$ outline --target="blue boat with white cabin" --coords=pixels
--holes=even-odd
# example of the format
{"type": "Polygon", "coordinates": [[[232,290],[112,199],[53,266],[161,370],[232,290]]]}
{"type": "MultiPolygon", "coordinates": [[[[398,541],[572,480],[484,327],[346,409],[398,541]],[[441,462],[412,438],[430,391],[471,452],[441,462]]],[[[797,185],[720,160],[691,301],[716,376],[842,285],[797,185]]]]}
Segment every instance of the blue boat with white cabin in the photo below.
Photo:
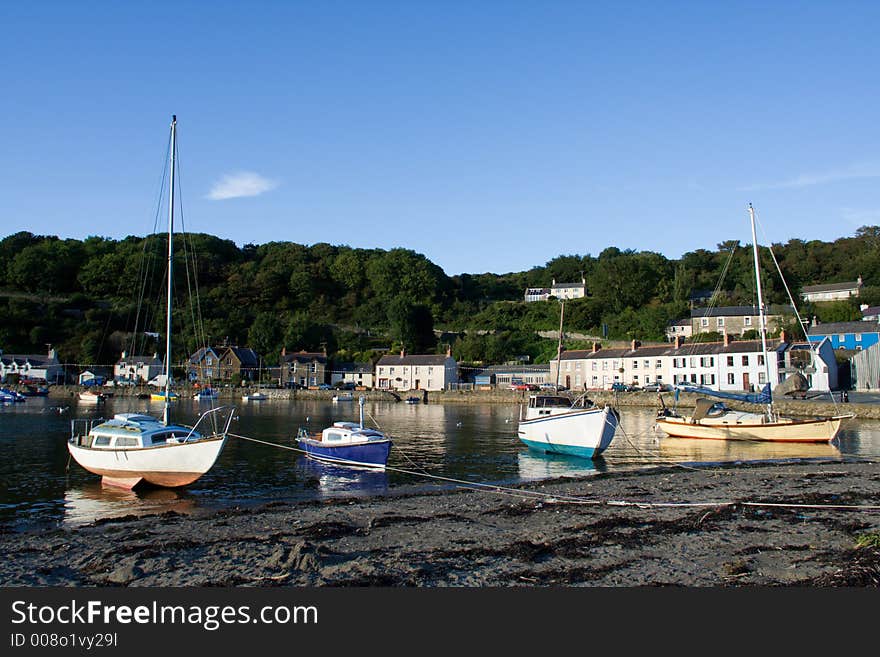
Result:
{"type": "Polygon", "coordinates": [[[318,434],[310,435],[305,428],[300,428],[296,440],[307,456],[317,460],[345,466],[376,468],[385,468],[393,441],[379,430],[364,427],[364,397],[359,397],[360,422],[336,422],[318,434]]]}

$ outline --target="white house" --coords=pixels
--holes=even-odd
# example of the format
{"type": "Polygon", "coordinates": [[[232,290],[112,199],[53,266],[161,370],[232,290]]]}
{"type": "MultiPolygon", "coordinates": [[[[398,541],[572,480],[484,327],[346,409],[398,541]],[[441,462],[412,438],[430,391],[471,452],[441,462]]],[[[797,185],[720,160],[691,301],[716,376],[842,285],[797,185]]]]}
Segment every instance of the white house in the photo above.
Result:
{"type": "Polygon", "coordinates": [[[801,295],[805,302],[821,302],[841,300],[845,300],[854,297],[859,297],[863,282],[860,275],[857,280],[858,281],[807,286],[803,286],[801,295]]]}
{"type": "MultiPolygon", "coordinates": [[[[764,354],[760,340],[734,341],[727,336],[724,342],[683,344],[678,338],[673,345],[643,347],[635,340],[628,349],[603,349],[597,344],[592,351],[576,350],[564,352],[561,360],[560,381],[572,389],[609,389],[615,382],[640,386],[650,383],[699,385],[723,391],[740,392],[762,387],[767,381],[766,361],[769,366],[771,388],[796,371],[803,373],[815,391],[837,388],[837,366],[830,343],[823,343],[813,352],[806,343],[793,345],[787,339],[768,341],[768,352],[764,354]]],[[[557,364],[555,360],[551,362],[550,380],[555,380],[557,364]]]]}
{"type": "Polygon", "coordinates": [[[42,380],[54,383],[62,380],[64,375],[62,367],[58,360],[56,349],[49,348],[47,355],[25,354],[27,355],[5,354],[0,350],[0,381],[6,381],[9,375],[18,375],[19,379],[42,380]]]}
{"type": "Polygon", "coordinates": [[[120,360],[114,365],[114,380],[118,382],[122,381],[134,383],[145,383],[151,380],[164,371],[164,362],[155,352],[152,356],[138,355],[129,355],[126,351],[122,351],[120,360]]]}
{"type": "Polygon", "coordinates": [[[557,283],[553,278],[550,293],[550,294],[558,299],[568,300],[569,299],[582,298],[586,296],[586,283],[583,277],[580,283],[557,283]]]}
{"type": "Polygon", "coordinates": [[[330,373],[330,384],[334,386],[339,383],[346,384],[352,384],[360,388],[373,388],[373,369],[371,363],[334,363],[330,373]]]}
{"type": "Polygon", "coordinates": [[[399,355],[385,355],[377,362],[375,374],[377,388],[382,389],[390,389],[402,391],[415,390],[444,390],[450,384],[458,383],[458,368],[455,359],[451,357],[451,353],[448,349],[446,355],[409,355],[402,351],[399,355]]]}

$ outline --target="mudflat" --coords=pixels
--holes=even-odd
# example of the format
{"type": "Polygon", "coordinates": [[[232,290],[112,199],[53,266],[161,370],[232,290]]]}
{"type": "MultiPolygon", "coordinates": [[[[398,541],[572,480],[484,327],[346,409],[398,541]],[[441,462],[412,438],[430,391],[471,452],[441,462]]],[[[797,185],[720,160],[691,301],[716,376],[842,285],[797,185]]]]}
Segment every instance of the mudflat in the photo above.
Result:
{"type": "Polygon", "coordinates": [[[880,582],[880,464],[866,461],[827,460],[703,467],[668,467],[538,483],[500,491],[460,489],[425,492],[400,490],[383,497],[272,504],[184,515],[170,512],[159,515],[105,519],[86,526],[19,533],[0,527],[0,584],[8,586],[458,586],[741,586],[764,585],[831,586],[877,586],[880,582]]]}

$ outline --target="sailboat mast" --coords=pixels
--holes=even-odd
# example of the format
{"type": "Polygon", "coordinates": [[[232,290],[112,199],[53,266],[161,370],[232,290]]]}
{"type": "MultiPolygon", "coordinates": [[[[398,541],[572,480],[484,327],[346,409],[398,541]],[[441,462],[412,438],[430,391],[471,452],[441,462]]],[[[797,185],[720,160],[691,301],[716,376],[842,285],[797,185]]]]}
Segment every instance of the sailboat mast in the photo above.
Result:
{"type": "Polygon", "coordinates": [[[556,383],[555,381],[556,388],[558,391],[561,369],[561,358],[563,339],[564,304],[565,303],[564,299],[561,300],[560,319],[557,350],[557,362],[556,383]]]}
{"type": "MultiPolygon", "coordinates": [[[[770,368],[767,347],[766,332],[766,321],[760,272],[759,255],[756,231],[755,213],[751,202],[749,208],[753,246],[754,264],[755,270],[758,304],[760,330],[762,345],[762,351],[764,359],[766,384],[770,382],[770,368]]],[[[772,412],[771,406],[768,403],[768,414],[772,412]]]]}
{"type": "Polygon", "coordinates": [[[168,232],[168,260],[167,269],[168,275],[167,286],[166,323],[166,344],[165,361],[166,368],[165,395],[163,417],[164,422],[168,425],[169,419],[171,372],[171,339],[172,305],[173,259],[173,233],[174,211],[175,176],[176,134],[176,115],[173,114],[171,126],[170,171],[169,209],[168,232]]]}

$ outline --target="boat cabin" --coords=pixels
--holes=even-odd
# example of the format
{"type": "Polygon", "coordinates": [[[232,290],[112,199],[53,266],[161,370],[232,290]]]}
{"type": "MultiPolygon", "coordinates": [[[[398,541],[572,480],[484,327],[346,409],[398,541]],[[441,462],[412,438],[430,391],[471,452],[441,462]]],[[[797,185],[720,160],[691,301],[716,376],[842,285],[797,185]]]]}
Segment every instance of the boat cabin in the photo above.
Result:
{"type": "Polygon", "coordinates": [[[322,431],[320,438],[321,442],[329,444],[348,444],[368,442],[372,440],[385,440],[386,438],[382,433],[376,430],[367,428],[362,428],[359,423],[351,422],[336,422],[330,427],[322,431]]]}
{"type": "Polygon", "coordinates": [[[188,428],[177,425],[165,425],[152,416],[128,413],[116,414],[114,418],[96,426],[89,432],[87,440],[91,448],[98,449],[134,449],[159,446],[184,442],[188,439],[199,438],[199,434],[188,428]]]}

